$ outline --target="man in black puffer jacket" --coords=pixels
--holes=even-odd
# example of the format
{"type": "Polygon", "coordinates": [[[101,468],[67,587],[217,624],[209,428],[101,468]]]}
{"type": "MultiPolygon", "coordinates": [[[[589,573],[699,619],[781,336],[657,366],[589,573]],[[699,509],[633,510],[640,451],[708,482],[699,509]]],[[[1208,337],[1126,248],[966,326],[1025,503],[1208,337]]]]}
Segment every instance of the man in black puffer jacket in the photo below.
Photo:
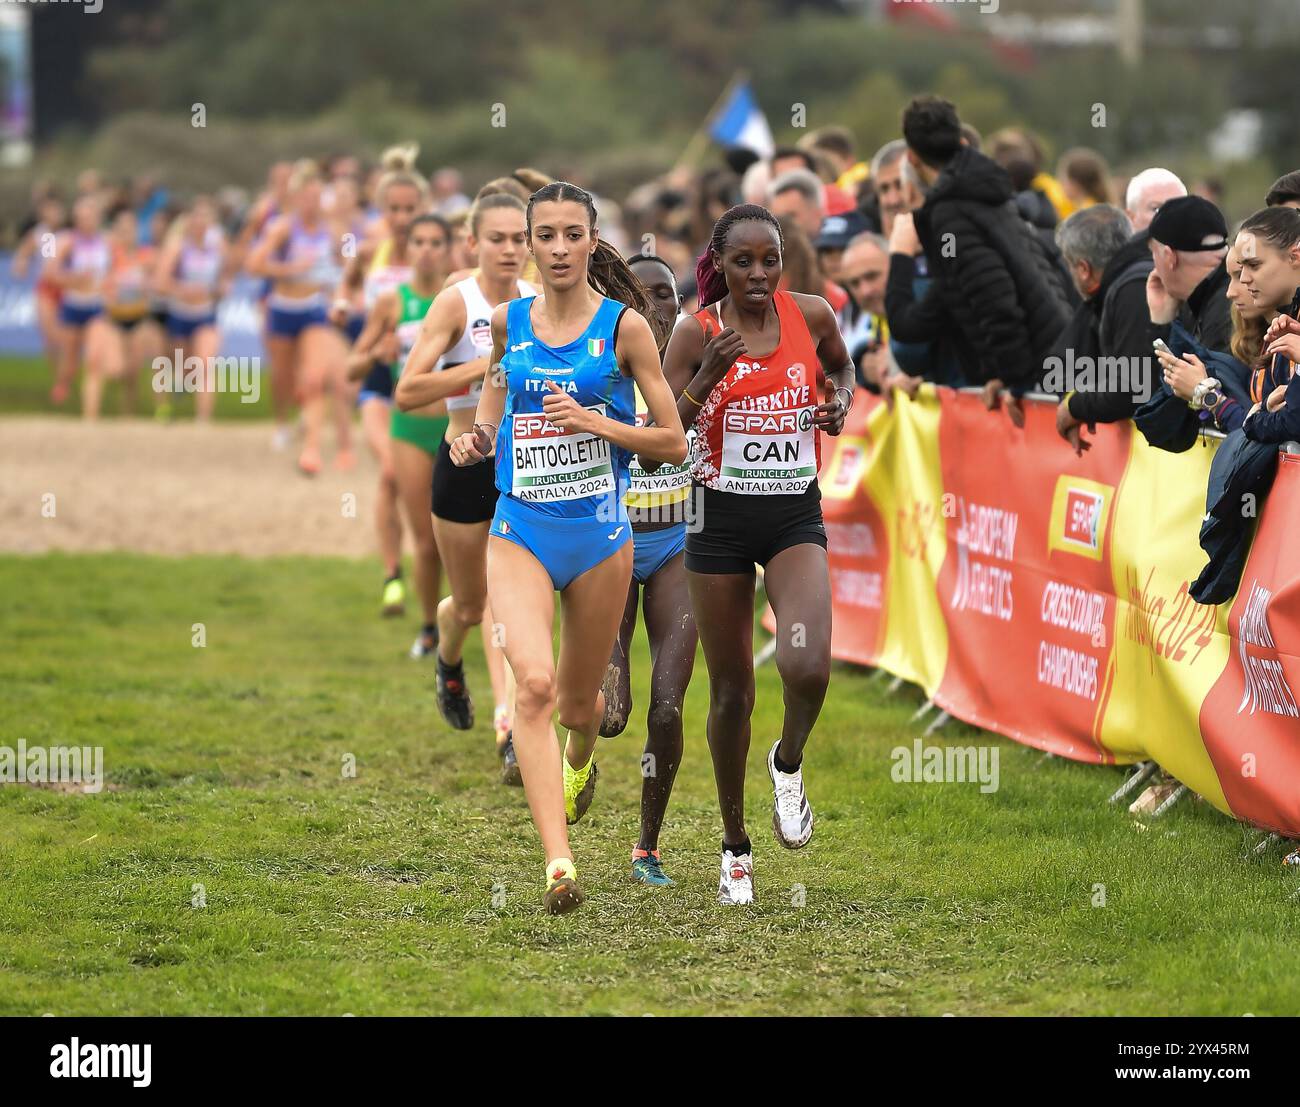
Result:
{"type": "MultiPolygon", "coordinates": [[[[903,130],[910,162],[928,189],[924,205],[915,214],[915,227],[947,313],[961,333],[956,347],[967,379],[986,383],[986,402],[993,407],[1004,385],[1017,397],[1032,387],[1043,371],[1043,363],[1071,315],[1074,296],[1067,274],[1055,263],[1036,233],[1016,212],[1010,178],[995,162],[963,144],[959,117],[952,103],[933,96],[914,100],[903,112],[903,130]]],[[[1009,404],[1013,419],[1019,415],[1018,400],[1009,404]]]]}

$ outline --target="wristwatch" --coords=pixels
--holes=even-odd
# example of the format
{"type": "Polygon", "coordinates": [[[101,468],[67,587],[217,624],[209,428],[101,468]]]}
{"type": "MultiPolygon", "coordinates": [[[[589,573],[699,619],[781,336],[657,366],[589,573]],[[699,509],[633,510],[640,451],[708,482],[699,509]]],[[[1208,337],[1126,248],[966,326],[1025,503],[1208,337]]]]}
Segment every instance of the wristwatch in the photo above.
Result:
{"type": "Polygon", "coordinates": [[[1201,410],[1216,407],[1223,397],[1222,386],[1216,378],[1207,377],[1195,385],[1189,405],[1193,410],[1201,410]]]}

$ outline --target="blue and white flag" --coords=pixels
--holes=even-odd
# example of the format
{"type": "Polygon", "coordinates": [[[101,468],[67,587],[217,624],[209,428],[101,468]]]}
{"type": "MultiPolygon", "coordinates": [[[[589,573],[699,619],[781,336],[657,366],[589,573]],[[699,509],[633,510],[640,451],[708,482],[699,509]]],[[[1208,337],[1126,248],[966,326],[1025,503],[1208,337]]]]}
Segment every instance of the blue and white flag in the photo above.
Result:
{"type": "Polygon", "coordinates": [[[712,138],[723,145],[747,147],[763,158],[770,158],[775,148],[773,137],[768,123],[754,96],[748,81],[739,81],[711,120],[709,131],[712,138]]]}

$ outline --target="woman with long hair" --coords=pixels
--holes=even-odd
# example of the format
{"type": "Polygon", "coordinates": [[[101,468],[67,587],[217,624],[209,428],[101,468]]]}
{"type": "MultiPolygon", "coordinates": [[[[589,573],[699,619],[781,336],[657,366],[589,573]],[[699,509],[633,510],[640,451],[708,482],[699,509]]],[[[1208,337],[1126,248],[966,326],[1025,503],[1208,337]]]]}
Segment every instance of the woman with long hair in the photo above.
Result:
{"type": "Polygon", "coordinates": [[[685,458],[686,440],[661,370],[646,294],[622,257],[598,236],[594,200],[583,188],[557,181],[533,193],[526,212],[529,249],[538,265],[543,295],[512,300],[494,309],[491,321],[493,349],[473,428],[454,442],[449,453],[455,465],[480,464],[495,453],[497,499],[487,557],[489,598],[517,684],[514,742],[526,794],[546,857],[545,907],[553,914],[572,910],[585,899],[574,865],[566,825],[584,816],[595,789],[594,747],[604,708],[601,686],[623,609],[608,598],[626,595],[634,561],[631,534],[621,492],[632,453],[676,465],[685,458]],[[634,387],[641,389],[653,426],[635,427],[634,387]],[[556,591],[563,611],[558,666],[552,644],[556,591]],[[568,738],[561,757],[552,718],[557,712],[568,738]]]}

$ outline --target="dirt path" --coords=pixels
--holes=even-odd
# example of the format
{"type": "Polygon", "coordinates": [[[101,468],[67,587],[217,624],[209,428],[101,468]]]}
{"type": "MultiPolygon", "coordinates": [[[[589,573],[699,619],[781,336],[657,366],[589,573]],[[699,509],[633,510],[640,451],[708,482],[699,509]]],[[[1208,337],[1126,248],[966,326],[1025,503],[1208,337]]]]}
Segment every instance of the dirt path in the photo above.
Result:
{"type": "Polygon", "coordinates": [[[293,452],[273,452],[270,424],[162,425],[146,420],[112,419],[90,425],[65,417],[0,417],[0,552],[128,550],[169,555],[228,553],[256,557],[286,554],[375,555],[373,519],[377,466],[358,438],[356,468],[348,474],[332,469],[332,440],[327,437],[326,470],[313,480],[298,475],[293,452]]]}

